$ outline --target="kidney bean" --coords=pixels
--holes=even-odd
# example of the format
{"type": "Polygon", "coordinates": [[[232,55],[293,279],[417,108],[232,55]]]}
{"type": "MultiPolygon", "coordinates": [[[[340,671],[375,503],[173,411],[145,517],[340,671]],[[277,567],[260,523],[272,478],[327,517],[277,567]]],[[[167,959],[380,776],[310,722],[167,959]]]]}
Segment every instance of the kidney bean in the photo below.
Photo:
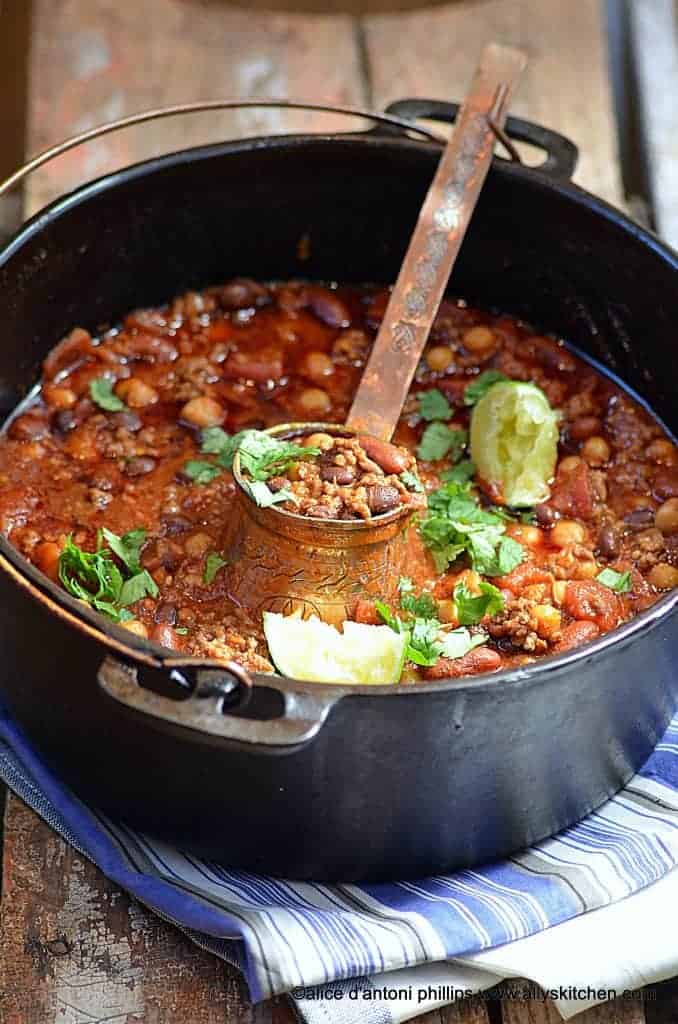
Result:
{"type": "Polygon", "coordinates": [[[656,497],[663,501],[669,498],[678,497],[678,470],[661,470],[655,474],[653,484],[653,491],[656,497]]]}
{"type": "Polygon", "coordinates": [[[341,486],[347,486],[354,482],[356,475],[355,467],[349,466],[339,466],[331,464],[323,464],[320,469],[320,476],[323,481],[331,482],[341,486]]]}
{"type": "Polygon", "coordinates": [[[125,475],[132,478],[148,474],[154,470],[157,464],[155,459],[149,456],[137,456],[129,459],[126,464],[124,469],[125,475]]]}
{"type": "Polygon", "coordinates": [[[597,624],[592,621],[585,620],[573,622],[564,628],[561,633],[560,639],[555,645],[553,649],[557,653],[566,651],[581,645],[594,639],[599,636],[601,631],[597,624]]]}
{"type": "Polygon", "coordinates": [[[602,427],[602,421],[597,417],[589,415],[577,417],[570,425],[569,430],[569,436],[576,441],[583,441],[595,435],[600,434],[602,427]]]}
{"type": "Polygon", "coordinates": [[[164,623],[172,626],[176,625],[178,613],[177,607],[169,602],[161,602],[156,608],[154,612],[154,621],[157,623],[164,623]]]}
{"type": "Polygon", "coordinates": [[[607,523],[602,525],[599,531],[597,539],[597,548],[600,555],[605,558],[610,559],[618,557],[620,547],[620,539],[617,531],[612,524],[607,523]]]}
{"type": "Polygon", "coordinates": [[[222,308],[228,310],[234,310],[261,305],[270,300],[269,291],[259,283],[247,278],[236,278],[217,291],[217,299],[222,308]]]}
{"type": "Polygon", "coordinates": [[[313,313],[324,323],[328,326],[336,329],[349,327],[351,318],[348,309],[342,300],[334,293],[327,289],[319,287],[309,287],[308,292],[308,303],[313,313]]]}
{"type": "Polygon", "coordinates": [[[379,483],[368,488],[367,494],[368,500],[368,505],[373,515],[383,514],[394,509],[398,506],[400,499],[400,493],[396,487],[379,483]]]}
{"type": "Polygon", "coordinates": [[[473,675],[495,671],[501,667],[501,655],[491,647],[481,646],[456,659],[441,658],[432,666],[423,669],[422,673],[425,679],[430,680],[457,678],[468,675],[473,675]]]}
{"type": "Polygon", "coordinates": [[[394,474],[398,475],[407,469],[409,461],[407,454],[401,451],[393,444],[368,435],[361,435],[358,440],[369,458],[374,462],[387,474],[394,474]]]}
{"type": "Polygon", "coordinates": [[[574,619],[594,621],[601,631],[606,631],[615,627],[621,616],[621,608],[619,598],[613,591],[594,580],[568,581],[563,604],[565,609],[574,619]]]}
{"type": "Polygon", "coordinates": [[[540,504],[535,507],[535,514],[538,524],[542,527],[552,527],[558,519],[560,514],[557,510],[552,508],[546,504],[540,504]]]}
{"type": "Polygon", "coordinates": [[[172,572],[180,565],[184,557],[184,553],[180,545],[173,541],[165,539],[158,539],[147,544],[142,552],[141,561],[142,566],[152,572],[162,568],[172,572]]]}
{"type": "Polygon", "coordinates": [[[13,421],[9,429],[9,435],[12,439],[24,441],[34,441],[46,437],[49,433],[49,429],[47,421],[41,416],[35,413],[28,413],[19,417],[13,421]]]}
{"type": "Polygon", "coordinates": [[[93,344],[91,335],[82,328],[75,328],[58,343],[50,352],[44,361],[43,366],[44,377],[51,379],[65,369],[73,366],[87,356],[97,358],[99,353],[93,344]]]}
{"type": "Polygon", "coordinates": [[[180,640],[171,625],[164,623],[157,623],[150,631],[149,639],[160,646],[171,649],[176,649],[180,647],[180,640]]]}
{"type": "Polygon", "coordinates": [[[180,515],[168,515],[163,517],[163,522],[166,535],[171,536],[185,531],[191,528],[194,524],[187,518],[180,515]]]}

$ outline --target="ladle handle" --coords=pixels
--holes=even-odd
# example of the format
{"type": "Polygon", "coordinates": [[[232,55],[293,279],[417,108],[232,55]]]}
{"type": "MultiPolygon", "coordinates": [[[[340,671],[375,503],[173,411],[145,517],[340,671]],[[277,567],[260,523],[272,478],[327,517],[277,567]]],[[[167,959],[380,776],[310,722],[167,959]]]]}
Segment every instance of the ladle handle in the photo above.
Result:
{"type": "Polygon", "coordinates": [[[495,142],[504,125],[509,102],[527,59],[521,51],[490,43],[484,48],[472,83],[423,205],[395,286],[347,420],[347,427],[387,440],[391,438],[476,204],[491,162],[495,142]]]}

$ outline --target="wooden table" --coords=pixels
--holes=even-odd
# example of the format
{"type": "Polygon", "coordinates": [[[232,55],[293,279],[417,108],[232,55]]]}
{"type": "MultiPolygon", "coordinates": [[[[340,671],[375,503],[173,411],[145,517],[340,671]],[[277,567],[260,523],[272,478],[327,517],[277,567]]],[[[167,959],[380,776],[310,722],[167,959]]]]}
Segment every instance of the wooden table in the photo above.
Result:
{"type": "MultiPolygon", "coordinates": [[[[570,135],[583,151],[576,181],[618,205],[621,197],[601,8],[597,0],[476,0],[407,13],[371,15],[266,14],[202,0],[156,0],[149,6],[126,0],[33,0],[33,42],[30,61],[29,152],[100,122],[153,105],[217,96],[298,97],[379,107],[404,95],[460,99],[482,44],[492,38],[525,48],[531,61],[513,110],[570,135]]],[[[177,1021],[192,1024],[291,1024],[295,1015],[282,998],[252,1009],[238,974],[131,901],[55,835],[17,799],[9,797],[6,813],[0,936],[0,1019],[6,1024],[88,1024],[177,1021]]],[[[159,152],[229,135],[303,128],[334,128],[337,122],[326,116],[282,116],[274,111],[168,122],[100,140],[84,152],[66,157],[33,177],[25,201],[30,211],[82,180],[159,152]]],[[[422,1024],[554,1024],[561,1019],[552,1004],[505,999],[502,1003],[474,1000],[420,1017],[422,1024]]],[[[579,1016],[580,1024],[674,1024],[678,1019],[678,986],[657,986],[654,1001],[616,1001],[579,1016]]]]}

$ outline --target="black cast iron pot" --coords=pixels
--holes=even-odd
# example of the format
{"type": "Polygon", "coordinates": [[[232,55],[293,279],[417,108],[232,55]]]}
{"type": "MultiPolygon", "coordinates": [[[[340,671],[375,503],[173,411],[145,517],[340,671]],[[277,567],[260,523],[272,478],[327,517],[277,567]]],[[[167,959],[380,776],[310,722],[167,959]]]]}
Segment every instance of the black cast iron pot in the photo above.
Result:
{"type": "MultiPolygon", "coordinates": [[[[292,877],[324,880],[409,877],[497,858],[571,824],[619,789],[648,756],[677,704],[677,591],[612,633],[578,650],[542,661],[530,668],[466,680],[380,688],[300,684],[266,675],[254,678],[176,659],[88,612],[36,571],[2,539],[0,546],[0,632],[3,647],[2,696],[46,759],[80,796],[132,824],[229,865],[292,877]]],[[[3,311],[0,373],[3,399],[8,410],[37,380],[39,363],[53,344],[76,324],[92,330],[138,306],[156,304],[182,291],[245,275],[263,279],[296,277],[349,281],[393,281],[441,149],[435,142],[384,124],[364,133],[250,139],[185,151],[114,173],[56,202],[26,225],[0,256],[0,299],[3,311]],[[310,237],[310,258],[300,263],[297,244],[303,234],[310,237]]],[[[675,397],[678,261],[675,254],[612,208],[569,183],[577,150],[560,137],[514,119],[508,130],[546,148],[549,158],[539,171],[495,159],[451,285],[451,292],[519,316],[566,338],[630,384],[674,430],[678,425],[675,397]]],[[[391,108],[403,116],[453,117],[452,107],[428,101],[406,101],[391,108]]]]}

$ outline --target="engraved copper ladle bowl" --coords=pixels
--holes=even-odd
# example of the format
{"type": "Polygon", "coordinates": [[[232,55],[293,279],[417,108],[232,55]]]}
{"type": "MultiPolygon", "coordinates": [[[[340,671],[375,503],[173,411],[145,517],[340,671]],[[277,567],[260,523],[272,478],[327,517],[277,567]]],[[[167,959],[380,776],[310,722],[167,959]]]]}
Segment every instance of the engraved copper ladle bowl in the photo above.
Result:
{"type": "MultiPolygon", "coordinates": [[[[289,614],[300,611],[303,617],[314,615],[337,626],[346,619],[357,601],[362,598],[392,600],[399,576],[404,573],[405,545],[404,531],[412,516],[412,509],[404,505],[369,520],[320,519],[302,515],[276,506],[260,507],[250,497],[237,454],[232,468],[237,486],[236,512],[226,534],[224,546],[229,558],[229,565],[225,570],[229,594],[235,602],[258,618],[264,610],[289,614]]],[[[278,425],[265,431],[273,437],[289,440],[320,431],[334,436],[349,437],[358,433],[344,426],[322,423],[278,425]]]]}
{"type": "MultiPolygon", "coordinates": [[[[273,436],[289,438],[319,430],[345,436],[368,435],[390,441],[488,171],[497,138],[502,138],[508,103],[526,59],[521,52],[491,43],[484,49],[471,86],[422,207],[412,238],[345,426],[322,424],[282,424],[267,431],[273,436]]],[[[266,610],[315,614],[334,625],[343,622],[359,597],[392,599],[402,570],[405,551],[403,532],[413,513],[407,505],[368,520],[314,519],[275,507],[259,508],[249,496],[236,455],[234,473],[238,488],[237,514],[228,529],[224,547],[229,556],[228,587],[234,601],[257,615],[266,610]]]]}

